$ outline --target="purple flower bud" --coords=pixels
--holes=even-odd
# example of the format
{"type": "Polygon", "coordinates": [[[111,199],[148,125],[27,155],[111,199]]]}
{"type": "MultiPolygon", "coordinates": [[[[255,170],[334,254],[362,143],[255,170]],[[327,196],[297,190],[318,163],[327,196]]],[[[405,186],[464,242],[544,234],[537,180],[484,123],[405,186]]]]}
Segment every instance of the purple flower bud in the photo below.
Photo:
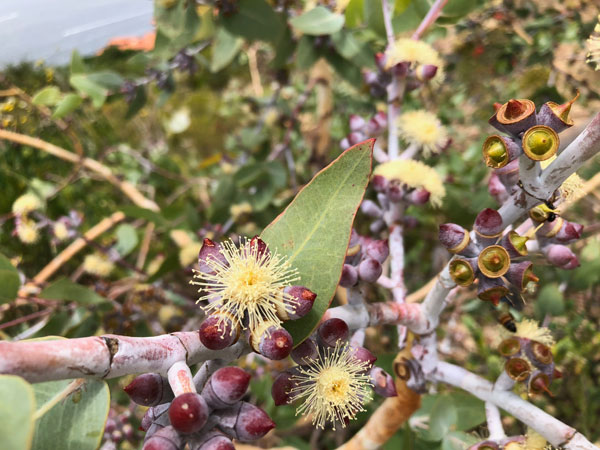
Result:
{"type": "Polygon", "coordinates": [[[409,68],[410,64],[407,62],[403,62],[396,64],[392,69],[394,75],[398,77],[405,77],[408,73],[409,68]]]}
{"type": "Polygon", "coordinates": [[[178,450],[182,448],[182,441],[178,433],[173,426],[166,426],[157,431],[144,443],[143,450],[178,450]]]}
{"type": "Polygon", "coordinates": [[[342,269],[342,272],[339,283],[343,287],[351,287],[355,285],[358,281],[358,273],[357,269],[353,266],[345,263],[342,269]]]}
{"type": "Polygon", "coordinates": [[[384,229],[386,225],[384,220],[380,219],[378,219],[374,221],[369,225],[369,229],[373,234],[377,234],[380,232],[384,229]]]}
{"type": "Polygon", "coordinates": [[[363,129],[366,124],[366,123],[365,119],[358,115],[354,114],[351,114],[349,118],[349,122],[350,130],[353,131],[359,131],[363,129]]]}
{"type": "Polygon", "coordinates": [[[168,413],[171,424],[176,430],[182,433],[193,433],[199,431],[206,423],[209,413],[208,405],[202,396],[196,393],[189,392],[177,396],[170,405],[168,413]]]}
{"type": "Polygon", "coordinates": [[[555,244],[551,244],[541,249],[550,263],[558,267],[568,270],[574,269],[579,267],[579,262],[577,257],[567,246],[555,244]]]}
{"type": "Polygon", "coordinates": [[[516,286],[521,292],[527,289],[528,285],[532,284],[535,286],[540,279],[532,273],[532,263],[528,261],[523,261],[523,262],[511,264],[508,271],[505,275],[509,282],[516,286]]]}
{"type": "Polygon", "coordinates": [[[428,81],[434,78],[437,72],[438,68],[437,66],[429,64],[425,64],[423,65],[419,65],[415,70],[415,75],[418,80],[423,81],[428,81]]]}
{"type": "Polygon", "coordinates": [[[382,210],[379,207],[376,203],[371,200],[366,200],[362,201],[361,207],[361,211],[367,215],[371,217],[378,218],[382,216],[383,214],[382,210]]]}
{"type": "Polygon", "coordinates": [[[364,133],[355,131],[356,132],[351,132],[348,136],[348,140],[350,144],[351,145],[355,145],[365,140],[366,138],[365,134],[364,133]]]}
{"type": "Polygon", "coordinates": [[[228,437],[221,433],[216,431],[212,431],[203,436],[201,440],[193,443],[190,448],[192,450],[235,450],[235,447],[231,440],[228,437]]]}
{"type": "Polygon", "coordinates": [[[291,403],[291,399],[294,395],[290,392],[296,385],[292,378],[293,374],[292,370],[281,372],[273,382],[271,392],[275,405],[278,406],[286,404],[291,403]]]}
{"type": "Polygon", "coordinates": [[[377,75],[374,71],[368,70],[367,70],[363,72],[363,78],[364,82],[368,85],[371,85],[377,82],[377,75]]]}
{"type": "Polygon", "coordinates": [[[416,205],[422,205],[428,202],[430,197],[430,192],[425,189],[416,189],[411,191],[407,196],[406,194],[406,200],[410,203],[416,205]]]}
{"type": "Polygon", "coordinates": [[[220,409],[230,407],[241,399],[244,395],[248,387],[251,378],[249,374],[238,367],[229,366],[217,370],[210,378],[202,390],[202,394],[208,406],[214,409],[220,409]]]}
{"type": "Polygon", "coordinates": [[[175,397],[170,387],[167,379],[156,373],[147,373],[138,376],[128,385],[124,389],[131,399],[133,401],[139,405],[146,406],[153,406],[171,401],[175,397]]]}
{"type": "Polygon", "coordinates": [[[214,350],[221,350],[234,344],[239,339],[240,333],[240,325],[230,316],[226,313],[214,313],[205,318],[199,329],[199,336],[203,345],[209,349],[214,350]]]}
{"type": "Polygon", "coordinates": [[[257,259],[259,260],[266,254],[267,256],[270,252],[266,243],[258,236],[254,236],[250,241],[250,247],[252,250],[256,249],[257,259]]]}
{"type": "Polygon", "coordinates": [[[405,193],[405,191],[401,184],[396,180],[393,180],[388,183],[387,190],[387,196],[390,202],[397,203],[403,200],[405,193]]]}
{"type": "Polygon", "coordinates": [[[397,396],[397,393],[394,382],[393,377],[386,372],[382,369],[378,367],[373,367],[370,372],[371,380],[373,387],[374,391],[379,395],[386,397],[392,397],[397,396]]]}
{"type": "Polygon", "coordinates": [[[389,248],[388,244],[386,240],[372,240],[366,247],[365,254],[381,263],[383,263],[387,258],[389,254],[389,248]]]}
{"type": "Polygon", "coordinates": [[[344,137],[340,142],[339,144],[341,148],[342,149],[344,150],[350,148],[351,146],[347,137],[344,137]]]}
{"type": "Polygon", "coordinates": [[[318,344],[324,347],[334,347],[338,341],[346,341],[349,336],[349,328],[347,324],[343,319],[333,318],[327,320],[320,325],[317,330],[317,340],[318,344]]]}
{"type": "Polygon", "coordinates": [[[115,420],[112,418],[108,418],[105,427],[105,432],[111,433],[115,430],[117,425],[115,420]]]}
{"type": "Polygon", "coordinates": [[[286,358],[290,353],[293,347],[293,339],[287,330],[274,323],[265,322],[256,329],[251,332],[250,344],[253,349],[267,358],[273,360],[280,360],[286,358]]]}
{"type": "Polygon", "coordinates": [[[306,364],[306,360],[313,360],[318,358],[318,350],[315,341],[311,338],[306,338],[303,342],[293,349],[291,353],[291,357],[293,361],[300,365],[306,364]]]}
{"type": "Polygon", "coordinates": [[[376,65],[379,69],[379,70],[383,71],[385,70],[386,60],[387,59],[385,53],[381,52],[379,52],[375,54],[375,61],[376,65]]]}
{"type": "Polygon", "coordinates": [[[305,316],[312,308],[317,295],[317,294],[302,286],[288,286],[284,288],[283,292],[291,297],[291,299],[287,298],[285,300],[285,310],[278,308],[277,314],[280,319],[284,320],[295,320],[305,316]]]}
{"type": "Polygon", "coordinates": [[[274,428],[275,424],[267,414],[261,409],[247,402],[241,402],[229,410],[224,411],[218,424],[222,430],[233,438],[243,442],[250,442],[261,438],[274,428]]]}
{"type": "MultiPolygon", "coordinates": [[[[156,411],[154,407],[149,407],[151,408],[148,408],[141,421],[140,428],[140,430],[145,431],[147,431],[154,420],[156,420],[156,411]]],[[[107,425],[105,429],[108,428],[108,420],[112,420],[113,419],[108,419],[107,421],[107,425]]]]}
{"type": "Polygon", "coordinates": [[[227,265],[225,256],[220,252],[221,248],[220,244],[216,243],[209,239],[205,238],[198,257],[199,271],[204,274],[213,274],[216,272],[206,263],[210,259],[218,261],[224,265],[227,265]]]}
{"type": "Polygon", "coordinates": [[[516,185],[519,180],[519,160],[515,159],[502,168],[498,169],[494,172],[498,177],[500,181],[505,187],[510,194],[512,188],[516,187],[516,185]]]}
{"type": "Polygon", "coordinates": [[[370,120],[367,125],[367,134],[371,135],[371,136],[380,134],[384,130],[387,125],[387,118],[384,113],[380,112],[374,116],[370,120]]]}
{"type": "Polygon", "coordinates": [[[580,239],[583,229],[583,225],[572,222],[566,221],[561,216],[550,222],[544,222],[544,224],[537,232],[538,236],[552,240],[561,244],[568,244],[580,239]]]}
{"type": "Polygon", "coordinates": [[[477,215],[473,228],[482,242],[482,243],[487,244],[490,240],[495,242],[502,232],[503,229],[502,218],[499,212],[490,208],[486,208],[477,215]]]}
{"type": "Polygon", "coordinates": [[[468,231],[459,225],[451,223],[447,223],[439,226],[439,239],[442,245],[452,253],[459,253],[466,249],[470,242],[470,237],[468,231]]]}
{"type": "Polygon", "coordinates": [[[359,264],[358,269],[358,274],[360,279],[367,282],[376,282],[381,275],[383,270],[380,262],[375,259],[370,258],[366,258],[359,264]]]}
{"type": "Polygon", "coordinates": [[[358,361],[367,363],[365,369],[365,373],[369,372],[372,368],[374,364],[377,359],[377,357],[367,349],[358,345],[357,347],[352,347],[352,354],[358,361]]]}
{"type": "Polygon", "coordinates": [[[509,290],[504,284],[501,278],[489,278],[483,275],[479,275],[478,298],[484,301],[488,301],[497,306],[499,303],[501,298],[508,294],[509,290]]]}
{"type": "Polygon", "coordinates": [[[374,189],[378,192],[383,192],[387,189],[387,185],[388,183],[386,178],[380,175],[376,175],[372,177],[371,183],[374,189]]]}

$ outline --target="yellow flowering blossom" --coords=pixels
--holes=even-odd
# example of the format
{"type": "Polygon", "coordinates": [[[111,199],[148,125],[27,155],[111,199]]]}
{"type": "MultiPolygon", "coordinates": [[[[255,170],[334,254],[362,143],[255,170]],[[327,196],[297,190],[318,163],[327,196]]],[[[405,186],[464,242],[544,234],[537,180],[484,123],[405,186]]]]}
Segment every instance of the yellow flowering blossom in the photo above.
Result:
{"type": "Polygon", "coordinates": [[[400,136],[412,145],[416,145],[421,148],[425,156],[429,156],[432,153],[439,153],[442,147],[446,144],[448,137],[445,127],[441,123],[435,114],[424,110],[416,110],[402,113],[397,120],[397,124],[400,136]]]}
{"type": "Polygon", "coordinates": [[[106,277],[110,275],[114,268],[114,263],[109,260],[104,255],[96,254],[90,254],[85,257],[83,265],[83,270],[88,273],[100,277],[106,277]]]}
{"type": "Polygon", "coordinates": [[[13,213],[20,215],[25,215],[31,212],[42,208],[43,204],[41,199],[37,195],[30,193],[26,193],[16,199],[12,206],[13,213]]]}
{"type": "Polygon", "coordinates": [[[30,220],[22,220],[16,227],[17,236],[22,243],[27,244],[32,244],[38,241],[39,237],[39,233],[37,225],[34,221],[30,220]]]}
{"type": "Polygon", "coordinates": [[[420,40],[415,40],[408,38],[399,38],[394,44],[386,53],[386,66],[391,67],[402,62],[408,62],[417,65],[433,65],[438,68],[435,76],[431,81],[437,84],[441,83],[444,78],[444,63],[438,52],[430,45],[420,40]]]}

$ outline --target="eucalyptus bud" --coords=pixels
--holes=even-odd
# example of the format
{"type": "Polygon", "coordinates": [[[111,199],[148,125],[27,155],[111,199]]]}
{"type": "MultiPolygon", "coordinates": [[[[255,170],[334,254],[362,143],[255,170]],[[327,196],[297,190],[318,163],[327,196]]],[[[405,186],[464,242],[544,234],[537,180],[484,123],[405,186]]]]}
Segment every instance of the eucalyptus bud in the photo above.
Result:
{"type": "Polygon", "coordinates": [[[339,284],[343,287],[351,287],[355,285],[358,281],[358,273],[357,269],[353,266],[348,264],[344,264],[339,284]]]}
{"type": "Polygon", "coordinates": [[[492,135],[486,139],[483,145],[483,152],[484,160],[487,166],[496,169],[506,166],[510,162],[516,159],[521,153],[521,148],[514,140],[506,136],[492,135]]]}
{"type": "Polygon", "coordinates": [[[261,409],[247,402],[241,402],[232,408],[224,411],[220,415],[219,427],[228,435],[242,442],[250,442],[261,438],[274,428],[275,424],[267,414],[261,409]]]}
{"type": "Polygon", "coordinates": [[[498,211],[488,208],[486,208],[479,213],[476,218],[474,223],[473,230],[477,233],[478,239],[482,244],[486,244],[495,243],[497,239],[501,236],[503,229],[503,223],[502,218],[498,211]]]}
{"type": "Polygon", "coordinates": [[[203,436],[199,441],[192,442],[190,446],[190,450],[235,450],[235,446],[229,438],[221,433],[216,431],[212,431],[203,436]]]}
{"type": "Polygon", "coordinates": [[[519,180],[519,160],[515,159],[502,168],[498,169],[494,172],[498,177],[500,181],[505,187],[509,194],[515,188],[519,180]]]}
{"type": "Polygon", "coordinates": [[[366,247],[365,253],[370,257],[374,259],[383,264],[389,255],[389,247],[387,241],[383,240],[372,240],[366,247]]]}
{"type": "Polygon", "coordinates": [[[357,132],[351,132],[347,137],[350,144],[351,145],[355,145],[365,140],[366,139],[366,135],[364,133],[356,131],[357,132]]]}
{"type": "Polygon", "coordinates": [[[178,433],[173,426],[166,426],[157,431],[144,443],[143,450],[178,450],[182,448],[182,441],[178,433]]]}
{"type": "Polygon", "coordinates": [[[518,381],[523,381],[528,378],[531,373],[531,367],[525,359],[517,357],[512,357],[506,361],[505,366],[505,371],[513,380],[518,381]]]}
{"type": "Polygon", "coordinates": [[[449,272],[451,277],[456,284],[460,286],[467,286],[471,285],[474,281],[477,268],[476,263],[476,259],[474,258],[465,259],[461,258],[458,258],[451,261],[449,265],[449,272]]]}
{"type": "Polygon", "coordinates": [[[563,269],[570,270],[579,267],[579,261],[576,255],[567,247],[563,245],[555,244],[551,244],[541,249],[546,256],[549,262],[554,265],[563,269]]]}
{"type": "Polygon", "coordinates": [[[522,292],[529,290],[534,286],[537,286],[539,279],[532,271],[533,264],[527,260],[523,262],[511,264],[505,276],[509,282],[518,288],[522,292]]]}
{"type": "Polygon", "coordinates": [[[349,118],[349,126],[351,131],[359,131],[363,129],[366,124],[366,123],[365,119],[358,115],[354,114],[351,114],[349,118]]]}
{"type": "Polygon", "coordinates": [[[466,450],[499,450],[499,448],[498,444],[492,441],[484,441],[473,445],[467,448],[469,449],[466,450]]]}
{"type": "Polygon", "coordinates": [[[478,298],[484,301],[488,301],[492,303],[496,306],[499,304],[500,299],[508,294],[509,290],[504,284],[501,278],[489,278],[483,275],[482,274],[479,278],[478,293],[478,298]]]}
{"type": "Polygon", "coordinates": [[[250,241],[250,249],[256,252],[257,259],[260,260],[263,258],[263,255],[269,255],[270,251],[266,243],[258,236],[254,236],[250,241]]]}
{"type": "Polygon", "coordinates": [[[208,405],[202,396],[196,393],[189,392],[177,396],[170,405],[168,414],[171,425],[178,431],[182,433],[193,433],[199,431],[206,423],[209,413],[208,405]]]}
{"type": "Polygon", "coordinates": [[[377,357],[367,349],[358,345],[357,347],[352,347],[352,353],[355,359],[365,364],[365,373],[370,371],[374,364],[377,359],[377,357]]]}
{"type": "Polygon", "coordinates": [[[292,389],[297,386],[294,380],[293,381],[294,371],[292,370],[286,370],[288,371],[281,372],[275,379],[272,385],[271,394],[274,401],[275,406],[285,405],[291,403],[291,399],[293,398],[292,389]]]}
{"type": "Polygon", "coordinates": [[[560,105],[553,102],[546,102],[540,109],[537,115],[537,119],[539,124],[545,125],[553,129],[558,133],[574,125],[572,120],[569,116],[572,104],[578,99],[579,95],[580,95],[578,90],[576,94],[572,100],[560,105]]]}
{"type": "Polygon", "coordinates": [[[431,194],[428,190],[424,189],[414,189],[408,193],[405,197],[408,202],[415,205],[422,205],[428,202],[431,194]]]}
{"type": "Polygon", "coordinates": [[[347,324],[344,320],[336,318],[325,320],[317,329],[317,341],[320,346],[325,347],[335,347],[338,341],[346,341],[349,337],[349,328],[347,324]]]}
{"type": "Polygon", "coordinates": [[[506,249],[499,245],[491,245],[482,250],[479,255],[477,262],[480,271],[489,278],[497,278],[505,274],[509,269],[511,262],[510,257],[506,249]]]}
{"type": "Polygon", "coordinates": [[[359,264],[358,269],[358,274],[360,279],[367,282],[375,282],[381,275],[383,270],[380,262],[375,259],[371,258],[366,258],[359,264]]]}
{"type": "Polygon", "coordinates": [[[388,182],[386,178],[380,175],[374,175],[371,180],[371,183],[376,192],[382,192],[386,191],[388,182]]]}
{"type": "Polygon", "coordinates": [[[255,329],[250,332],[250,344],[254,351],[261,354],[267,358],[273,360],[280,360],[286,358],[291,352],[293,345],[293,340],[289,332],[274,322],[264,322],[255,329]]]}
{"type": "Polygon", "coordinates": [[[229,407],[241,400],[247,389],[251,378],[249,374],[243,370],[237,367],[229,366],[217,370],[209,379],[202,390],[202,394],[208,406],[214,409],[220,409],[229,407]]]}
{"type": "Polygon", "coordinates": [[[420,65],[416,67],[415,71],[415,75],[418,80],[423,81],[428,81],[434,78],[438,70],[437,66],[429,64],[423,64],[425,65],[420,65]]]}
{"type": "Polygon", "coordinates": [[[552,157],[557,153],[560,141],[558,135],[553,129],[543,125],[538,125],[530,128],[526,131],[522,138],[522,147],[525,154],[531,159],[537,161],[541,161],[546,160],[552,157]]]}
{"type": "Polygon", "coordinates": [[[447,223],[439,226],[439,239],[441,243],[449,252],[466,256],[473,256],[477,253],[477,249],[474,244],[471,244],[469,232],[459,225],[451,223],[447,223]]]}
{"type": "Polygon", "coordinates": [[[315,342],[312,338],[306,338],[303,342],[293,349],[290,355],[293,361],[297,363],[298,365],[302,365],[306,363],[306,361],[315,360],[318,358],[318,351],[317,346],[315,342]]]}
{"type": "Polygon", "coordinates": [[[216,273],[212,267],[206,263],[210,259],[220,262],[224,265],[227,263],[225,256],[221,252],[221,245],[212,241],[206,237],[204,240],[198,256],[199,271],[203,274],[212,274],[216,273]]]}
{"type": "Polygon", "coordinates": [[[506,249],[508,253],[511,258],[516,258],[528,255],[526,244],[529,238],[528,237],[519,235],[516,231],[511,231],[504,235],[501,241],[502,247],[506,249]]]}
{"type": "Polygon", "coordinates": [[[366,200],[362,201],[361,207],[361,211],[365,214],[369,216],[374,218],[378,218],[382,217],[383,213],[381,209],[376,203],[371,200],[366,200]]]}
{"type": "Polygon", "coordinates": [[[553,222],[546,222],[537,232],[538,236],[549,239],[551,239],[561,244],[568,244],[580,239],[583,231],[583,225],[567,221],[561,217],[557,217],[553,222]]]}
{"type": "Polygon", "coordinates": [[[515,136],[528,129],[536,124],[536,117],[535,104],[531,100],[525,99],[511,99],[506,103],[499,107],[493,116],[489,120],[490,124],[500,131],[506,132],[515,136]]]}
{"type": "Polygon", "coordinates": [[[240,336],[241,328],[237,320],[227,312],[218,312],[212,314],[205,318],[200,327],[199,332],[200,340],[205,347],[212,350],[220,350],[230,346],[237,342],[240,336]]]}
{"type": "Polygon", "coordinates": [[[378,367],[373,367],[370,372],[371,380],[373,387],[374,392],[384,397],[393,397],[397,396],[397,393],[394,382],[393,377],[386,372],[382,369],[378,367]]]}
{"type": "Polygon", "coordinates": [[[525,348],[526,354],[528,357],[538,368],[543,369],[547,366],[553,363],[553,356],[551,351],[549,347],[544,344],[540,342],[534,341],[530,341],[529,344],[525,348]]]}
{"type": "Polygon", "coordinates": [[[506,188],[496,173],[497,172],[492,172],[492,173],[488,181],[488,191],[490,194],[498,203],[503,204],[509,197],[509,195],[506,188]]]}
{"type": "Polygon", "coordinates": [[[303,286],[295,286],[288,286],[283,289],[283,293],[285,294],[283,303],[285,308],[278,307],[277,313],[279,318],[285,321],[290,320],[296,320],[306,315],[312,308],[317,295],[313,292],[303,286]]]}
{"type": "Polygon", "coordinates": [[[171,401],[175,397],[170,387],[167,379],[156,373],[147,373],[138,376],[128,385],[124,389],[131,399],[133,401],[139,405],[146,406],[153,406],[171,401]]]}

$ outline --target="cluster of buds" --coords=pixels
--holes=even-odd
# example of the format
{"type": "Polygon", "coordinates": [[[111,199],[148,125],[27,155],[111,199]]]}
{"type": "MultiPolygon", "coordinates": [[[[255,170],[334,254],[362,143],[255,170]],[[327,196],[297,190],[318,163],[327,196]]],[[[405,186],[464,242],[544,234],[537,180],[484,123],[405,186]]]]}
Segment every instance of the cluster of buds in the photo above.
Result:
{"type": "Polygon", "coordinates": [[[139,440],[138,432],[133,427],[130,422],[132,414],[130,410],[128,409],[119,414],[115,409],[111,408],[109,411],[109,415],[105,426],[103,438],[105,443],[112,442],[115,446],[125,441],[127,441],[135,446],[139,440]]]}
{"type": "Polygon", "coordinates": [[[198,393],[194,384],[178,385],[172,389],[167,379],[156,373],[143,374],[135,378],[124,390],[135,403],[149,407],[142,421],[140,428],[146,432],[144,450],[176,450],[184,448],[186,442],[192,450],[234,450],[233,439],[244,442],[250,442],[261,438],[276,425],[262,409],[242,400],[246,393],[251,376],[240,368],[229,366],[215,371],[198,393]]]}
{"type": "Polygon", "coordinates": [[[292,351],[291,356],[297,365],[279,374],[272,385],[272,396],[277,406],[303,401],[297,410],[297,414],[312,414],[314,424],[323,429],[326,422],[332,423],[334,430],[338,422],[345,428],[349,420],[354,419],[357,413],[364,410],[363,406],[371,397],[370,388],[383,397],[391,397],[397,395],[393,378],[381,368],[373,366],[377,358],[365,347],[351,346],[348,341],[350,332],[347,323],[340,319],[334,318],[325,321],[319,326],[313,335],[304,341],[292,351]]]}
{"type": "Polygon", "coordinates": [[[389,250],[387,240],[378,240],[365,236],[358,235],[353,229],[340,280],[340,285],[347,288],[355,286],[360,281],[371,283],[375,282],[381,275],[383,270],[382,265],[389,255],[389,250]]]}
{"type": "Polygon", "coordinates": [[[306,315],[311,309],[316,298],[316,294],[303,286],[291,284],[299,279],[296,271],[279,255],[270,251],[266,243],[258,237],[250,239],[242,239],[238,248],[230,240],[219,244],[205,238],[199,254],[199,268],[192,283],[200,286],[200,301],[207,301],[204,311],[208,314],[199,330],[201,342],[208,348],[215,350],[223,349],[234,344],[245,330],[251,348],[269,359],[278,360],[283,359],[289,355],[293,346],[292,337],[282,325],[284,321],[295,320],[306,315]]]}
{"type": "Polygon", "coordinates": [[[504,370],[511,379],[517,382],[524,382],[530,395],[540,394],[545,392],[552,396],[549,386],[553,379],[562,377],[561,372],[556,369],[554,364],[552,352],[548,346],[541,342],[514,335],[502,341],[498,348],[499,353],[506,359],[504,370]]]}
{"type": "Polygon", "coordinates": [[[511,99],[506,104],[494,104],[496,111],[489,121],[492,126],[506,135],[491,135],[484,142],[482,151],[486,165],[496,170],[489,183],[489,189],[493,196],[502,203],[518,188],[519,174],[518,156],[524,155],[533,161],[545,161],[555,156],[558,150],[560,142],[558,133],[574,125],[569,116],[571,107],[580,94],[578,93],[573,99],[561,105],[551,102],[546,102],[537,113],[534,102],[527,99],[511,99]]]}
{"type": "Polygon", "coordinates": [[[507,282],[519,292],[534,290],[539,279],[532,273],[532,262],[523,260],[528,254],[526,246],[528,238],[513,231],[503,234],[502,218],[497,211],[489,208],[479,212],[474,223],[473,229],[476,241],[471,239],[471,234],[461,226],[453,223],[442,224],[439,229],[439,239],[443,246],[458,256],[450,262],[449,271],[454,282],[460,286],[469,286],[477,280],[478,284],[478,297],[482,300],[491,302],[495,305],[510,292],[507,282]]]}
{"type": "Polygon", "coordinates": [[[435,77],[438,71],[438,66],[433,64],[421,64],[411,58],[397,63],[393,65],[388,64],[388,56],[384,53],[378,53],[375,55],[376,71],[369,70],[363,71],[363,78],[369,89],[370,94],[376,98],[380,98],[386,95],[388,85],[392,80],[392,75],[398,78],[404,78],[405,82],[406,90],[410,91],[418,88],[435,77]]]}
{"type": "MultiPolygon", "coordinates": [[[[523,436],[513,436],[502,439],[498,442],[490,440],[483,441],[473,445],[466,450],[521,450],[529,448],[525,446],[526,438],[523,436]]],[[[533,448],[544,448],[542,447],[530,447],[533,448]]]]}
{"type": "Polygon", "coordinates": [[[385,113],[380,111],[374,115],[371,119],[367,120],[361,116],[354,114],[350,115],[349,120],[349,125],[350,133],[340,141],[340,147],[344,150],[365,140],[370,137],[377,137],[387,128],[387,117],[385,113]]]}

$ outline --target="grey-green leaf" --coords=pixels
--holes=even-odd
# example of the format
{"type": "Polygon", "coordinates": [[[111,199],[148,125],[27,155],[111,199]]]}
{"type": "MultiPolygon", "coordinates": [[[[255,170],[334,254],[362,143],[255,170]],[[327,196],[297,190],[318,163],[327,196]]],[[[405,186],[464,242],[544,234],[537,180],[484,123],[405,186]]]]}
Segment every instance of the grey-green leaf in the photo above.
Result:
{"type": "Polygon", "coordinates": [[[355,215],[364,195],[371,173],[373,138],[348,149],[327,167],[317,174],[310,183],[303,188],[282,214],[275,219],[263,232],[261,236],[267,243],[271,249],[287,257],[291,265],[298,270],[301,278],[300,283],[317,294],[317,298],[312,309],[308,315],[299,320],[286,322],[285,326],[292,335],[295,345],[301,343],[315,328],[331,302],[340,277],[355,215]]]}
{"type": "Polygon", "coordinates": [[[52,115],[53,118],[61,118],[68,114],[72,112],[81,104],[83,99],[78,95],[74,93],[69,93],[58,103],[54,112],[52,115]]]}
{"type": "Polygon", "coordinates": [[[116,229],[117,242],[115,248],[121,256],[126,256],[137,246],[138,242],[138,238],[137,233],[135,229],[132,225],[128,224],[122,224],[116,229]]]}
{"type": "MultiPolygon", "coordinates": [[[[38,419],[36,423],[35,432],[32,449],[37,450],[94,450],[98,448],[101,442],[105,422],[107,418],[110,405],[110,394],[106,382],[98,380],[87,380],[81,388],[56,404],[38,419]]],[[[72,379],[33,384],[38,409],[64,390],[72,381],[72,379]]]]}
{"type": "Polygon", "coordinates": [[[0,253],[0,304],[12,301],[16,298],[20,284],[20,279],[18,271],[11,263],[9,259],[0,253]]]}
{"type": "Polygon", "coordinates": [[[55,86],[48,86],[38,91],[32,98],[32,103],[38,105],[54,105],[59,102],[61,97],[61,93],[59,88],[55,86]]]}
{"type": "Polygon", "coordinates": [[[36,407],[36,403],[32,386],[21,377],[10,375],[0,375],[0,427],[1,447],[12,450],[26,450],[30,448],[32,440],[34,428],[34,421],[33,417],[36,407]]]}
{"type": "Polygon", "coordinates": [[[217,72],[227,66],[235,57],[238,53],[243,43],[242,39],[229,33],[225,28],[222,27],[217,30],[214,43],[212,50],[211,69],[212,72],[217,72]]]}
{"type": "Polygon", "coordinates": [[[300,32],[310,35],[325,35],[335,33],[342,29],[345,20],[344,16],[332,12],[328,9],[322,6],[318,6],[297,17],[293,18],[289,21],[290,25],[300,32]]]}
{"type": "Polygon", "coordinates": [[[40,293],[40,297],[46,299],[57,300],[74,301],[81,304],[102,304],[109,301],[95,292],[79,284],[73,282],[68,279],[64,278],[51,284],[40,293]]]}

